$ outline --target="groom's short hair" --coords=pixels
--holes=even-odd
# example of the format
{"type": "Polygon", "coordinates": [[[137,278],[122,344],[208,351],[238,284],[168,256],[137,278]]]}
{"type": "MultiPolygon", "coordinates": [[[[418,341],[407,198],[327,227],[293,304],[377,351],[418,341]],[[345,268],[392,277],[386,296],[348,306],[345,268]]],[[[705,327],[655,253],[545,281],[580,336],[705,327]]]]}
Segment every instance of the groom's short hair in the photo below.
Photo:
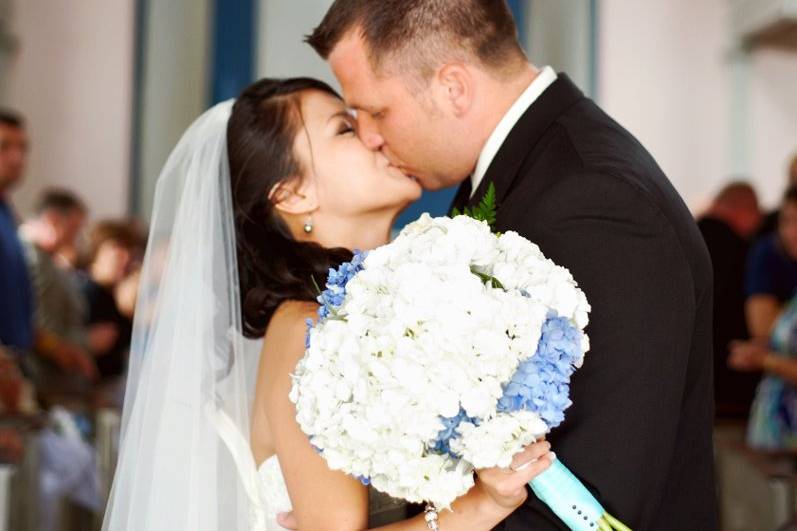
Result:
{"type": "Polygon", "coordinates": [[[514,18],[505,0],[335,0],[320,25],[305,40],[326,60],[339,42],[353,29],[359,30],[367,47],[371,65],[377,73],[385,63],[385,58],[398,59],[397,65],[405,72],[408,67],[427,79],[442,61],[459,58],[464,53],[479,60],[484,66],[499,71],[526,58],[519,43],[514,18]]]}

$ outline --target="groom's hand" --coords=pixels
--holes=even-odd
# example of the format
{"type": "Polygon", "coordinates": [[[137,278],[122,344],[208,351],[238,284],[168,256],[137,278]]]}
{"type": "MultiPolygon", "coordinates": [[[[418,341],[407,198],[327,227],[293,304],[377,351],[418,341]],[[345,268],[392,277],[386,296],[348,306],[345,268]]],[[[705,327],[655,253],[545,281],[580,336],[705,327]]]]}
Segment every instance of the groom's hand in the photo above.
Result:
{"type": "Polygon", "coordinates": [[[284,512],[277,515],[277,523],[282,527],[289,530],[294,530],[294,531],[299,529],[297,520],[293,512],[284,512]]]}

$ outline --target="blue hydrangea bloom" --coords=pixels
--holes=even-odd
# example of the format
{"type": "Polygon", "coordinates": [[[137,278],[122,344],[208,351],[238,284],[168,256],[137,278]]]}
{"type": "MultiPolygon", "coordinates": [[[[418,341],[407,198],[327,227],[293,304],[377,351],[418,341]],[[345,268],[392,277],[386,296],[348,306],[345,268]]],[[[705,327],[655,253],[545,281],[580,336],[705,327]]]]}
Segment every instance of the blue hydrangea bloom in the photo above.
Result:
{"type": "MultiPolygon", "coordinates": [[[[351,279],[364,268],[363,262],[367,256],[367,252],[362,252],[355,249],[352,261],[343,263],[337,270],[330,268],[326,284],[326,289],[318,296],[317,300],[321,306],[318,309],[319,320],[322,320],[333,314],[343,304],[346,293],[346,286],[351,279]]],[[[314,325],[312,319],[306,319],[307,331],[305,338],[305,348],[310,348],[310,331],[314,325]]]]}
{"type": "Polygon", "coordinates": [[[351,261],[341,264],[337,270],[330,269],[326,284],[326,289],[321,293],[317,299],[321,306],[318,311],[319,316],[322,320],[335,313],[336,310],[341,307],[345,299],[346,293],[346,286],[351,279],[358,273],[364,269],[364,261],[368,253],[355,250],[351,261]]]}
{"type": "Polygon", "coordinates": [[[542,334],[535,355],[522,362],[510,381],[504,387],[504,393],[498,404],[498,411],[505,412],[528,410],[537,413],[550,429],[555,428],[564,420],[564,412],[572,403],[569,397],[570,379],[575,369],[574,364],[581,358],[581,331],[568,320],[551,313],[542,327],[542,334]]]}
{"type": "Polygon", "coordinates": [[[460,435],[457,429],[462,422],[469,422],[478,425],[479,421],[477,418],[469,417],[461,407],[459,413],[453,417],[440,417],[444,427],[438,434],[432,445],[428,447],[431,452],[439,454],[449,454],[455,457],[460,457],[450,450],[450,441],[460,435]]]}
{"type": "Polygon", "coordinates": [[[305,338],[305,349],[309,349],[310,345],[310,330],[313,328],[314,324],[312,319],[308,318],[305,321],[307,330],[305,338]]]}

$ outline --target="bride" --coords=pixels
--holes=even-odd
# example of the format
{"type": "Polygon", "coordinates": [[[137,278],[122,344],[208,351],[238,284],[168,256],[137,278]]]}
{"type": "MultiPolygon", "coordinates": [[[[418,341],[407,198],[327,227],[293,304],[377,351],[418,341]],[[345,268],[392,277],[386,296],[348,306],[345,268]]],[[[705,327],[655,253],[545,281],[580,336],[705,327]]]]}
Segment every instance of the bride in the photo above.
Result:
{"type": "MultiPolygon", "coordinates": [[[[188,129],[169,158],[158,181],[150,237],[139,296],[122,426],[120,454],[103,530],[279,530],[278,513],[293,511],[279,522],[304,530],[360,530],[368,528],[368,491],[358,480],[328,468],[297,424],[289,394],[292,370],[305,351],[306,320],[315,318],[317,287],[324,283],[328,270],[351,258],[353,249],[370,249],[389,242],[390,229],[397,215],[421,194],[420,185],[393,166],[382,153],[365,148],[356,135],[356,122],[334,90],[318,80],[300,78],[281,80],[264,79],[247,88],[235,102],[224,102],[207,111],[188,129]]],[[[388,530],[490,530],[527,499],[525,484],[551,465],[550,445],[543,441],[528,447],[514,459],[511,469],[478,470],[476,486],[430,524],[420,515],[380,528],[388,530]]]]}

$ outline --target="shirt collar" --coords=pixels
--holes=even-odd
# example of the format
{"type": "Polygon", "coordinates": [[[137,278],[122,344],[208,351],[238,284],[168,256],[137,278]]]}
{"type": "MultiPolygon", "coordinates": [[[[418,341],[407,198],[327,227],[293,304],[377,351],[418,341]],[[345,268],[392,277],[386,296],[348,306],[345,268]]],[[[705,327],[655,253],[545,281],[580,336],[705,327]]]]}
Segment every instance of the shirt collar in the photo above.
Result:
{"type": "Polygon", "coordinates": [[[493,131],[482,149],[474,171],[471,176],[471,195],[477,190],[492,161],[514,126],[525,112],[557,78],[557,73],[549,66],[545,66],[509,109],[493,131]]]}

